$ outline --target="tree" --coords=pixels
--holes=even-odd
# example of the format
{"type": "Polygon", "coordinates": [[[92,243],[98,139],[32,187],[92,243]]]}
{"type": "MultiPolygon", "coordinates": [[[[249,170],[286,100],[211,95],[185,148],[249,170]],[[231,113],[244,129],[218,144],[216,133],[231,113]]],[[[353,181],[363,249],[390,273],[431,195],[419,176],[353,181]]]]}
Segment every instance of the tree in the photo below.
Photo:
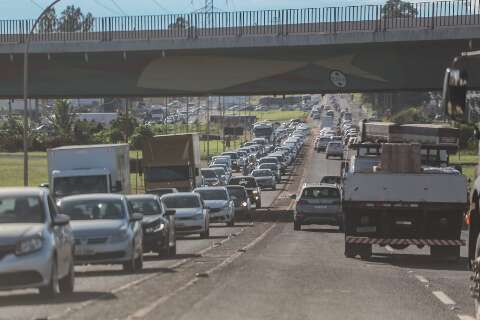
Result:
{"type": "Polygon", "coordinates": [[[57,18],[58,31],[63,32],[71,32],[84,31],[82,32],[90,31],[93,26],[94,19],[91,13],[83,14],[80,7],[75,7],[74,5],[70,5],[65,8],[62,12],[59,18],[57,18]]]}
{"type": "Polygon", "coordinates": [[[138,123],[135,118],[129,116],[128,118],[126,114],[122,114],[111,123],[111,134],[110,134],[112,142],[115,143],[121,141],[123,136],[123,141],[126,135],[132,135],[137,127],[138,123]]]}
{"type": "Polygon", "coordinates": [[[72,142],[73,126],[75,119],[75,115],[73,111],[73,107],[68,100],[56,100],[54,105],[52,114],[47,117],[51,123],[54,129],[57,138],[60,144],[64,144],[72,142]]]}
{"type": "Polygon", "coordinates": [[[405,1],[400,0],[388,0],[383,7],[382,11],[384,17],[391,18],[410,17],[418,15],[418,11],[413,4],[405,1]]]}
{"type": "Polygon", "coordinates": [[[183,17],[177,17],[176,21],[168,26],[169,29],[177,29],[181,30],[188,29],[190,26],[190,24],[188,20],[187,20],[183,17]]]}
{"type": "Polygon", "coordinates": [[[57,26],[57,18],[55,8],[51,7],[47,12],[46,11],[39,23],[39,32],[43,33],[46,32],[52,32],[56,30],[57,26]]]}

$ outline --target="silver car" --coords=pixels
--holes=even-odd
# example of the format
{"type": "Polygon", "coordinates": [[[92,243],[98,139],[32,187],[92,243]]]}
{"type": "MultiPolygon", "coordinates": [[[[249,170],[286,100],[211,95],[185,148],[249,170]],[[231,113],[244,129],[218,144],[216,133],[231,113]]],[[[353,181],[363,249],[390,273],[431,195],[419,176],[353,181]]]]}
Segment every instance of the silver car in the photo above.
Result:
{"type": "Polygon", "coordinates": [[[227,224],[227,226],[234,226],[235,208],[233,200],[230,197],[226,187],[204,187],[202,188],[196,188],[193,192],[200,194],[200,195],[208,210],[210,222],[223,222],[227,224]]]}
{"type": "MultiPolygon", "coordinates": [[[[294,219],[294,230],[300,230],[302,225],[319,224],[339,225],[340,230],[343,230],[343,213],[341,203],[341,194],[337,185],[327,184],[305,184],[302,188],[300,195],[297,199],[295,206],[294,219]]],[[[296,198],[293,194],[292,198],[296,198]]]]}
{"type": "Polygon", "coordinates": [[[201,168],[201,173],[203,180],[203,185],[208,186],[217,186],[222,185],[222,182],[220,178],[217,174],[215,169],[209,168],[203,168],[202,170],[201,168]]]}
{"type": "Polygon", "coordinates": [[[73,256],[74,240],[68,217],[58,213],[57,208],[49,194],[48,189],[42,188],[0,188],[0,290],[7,290],[33,288],[38,288],[42,296],[49,297],[55,296],[59,291],[63,293],[71,293],[74,289],[74,264],[73,256]]]}
{"type": "Polygon", "coordinates": [[[70,217],[75,239],[75,264],[122,264],[125,271],[130,272],[135,272],[143,268],[143,242],[142,223],[143,215],[139,213],[134,213],[130,210],[125,196],[117,194],[89,194],[65,197],[58,201],[59,206],[62,212],[70,217]]]}
{"type": "Polygon", "coordinates": [[[199,234],[201,238],[205,239],[209,237],[209,217],[208,212],[199,194],[190,192],[182,192],[174,194],[162,195],[161,200],[167,210],[176,210],[175,219],[175,227],[176,233],[185,235],[192,234],[199,234]]]}
{"type": "Polygon", "coordinates": [[[255,179],[259,187],[263,189],[268,188],[273,189],[271,190],[276,190],[276,178],[274,173],[269,169],[254,169],[251,174],[255,179]]]}
{"type": "Polygon", "coordinates": [[[343,160],[344,154],[344,147],[342,143],[337,141],[331,141],[333,142],[329,142],[326,148],[326,154],[325,156],[327,160],[330,157],[338,157],[343,160]]]}

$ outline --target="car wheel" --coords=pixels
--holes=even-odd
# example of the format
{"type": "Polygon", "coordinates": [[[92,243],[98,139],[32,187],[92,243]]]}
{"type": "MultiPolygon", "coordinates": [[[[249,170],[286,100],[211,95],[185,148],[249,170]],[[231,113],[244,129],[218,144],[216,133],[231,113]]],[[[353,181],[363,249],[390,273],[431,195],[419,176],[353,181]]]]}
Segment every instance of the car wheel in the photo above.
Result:
{"type": "MultiPolygon", "coordinates": [[[[143,255],[139,255],[141,256],[139,258],[135,258],[135,252],[133,252],[132,257],[129,261],[123,263],[123,267],[124,271],[130,273],[134,273],[137,271],[137,267],[141,264],[142,264],[143,267],[143,255]],[[138,260],[140,258],[142,260],[141,263],[138,260]]],[[[133,250],[135,250],[135,245],[133,245],[133,250]]]]}
{"type": "Polygon", "coordinates": [[[345,257],[350,258],[355,258],[355,257],[357,253],[355,249],[355,246],[350,243],[345,243],[345,249],[344,253],[345,257]]]}
{"type": "Polygon", "coordinates": [[[210,235],[209,228],[207,227],[206,231],[201,233],[200,234],[200,238],[203,239],[208,239],[210,235]]]}
{"type": "Polygon", "coordinates": [[[233,227],[235,223],[234,218],[233,216],[229,222],[228,221],[226,225],[229,227],[233,227]]]}
{"type": "Polygon", "coordinates": [[[170,257],[175,257],[176,255],[176,244],[174,245],[173,246],[169,248],[168,255],[170,257]]]}
{"type": "Polygon", "coordinates": [[[294,221],[294,230],[296,231],[300,231],[301,229],[301,223],[294,221]]]}
{"type": "Polygon", "coordinates": [[[329,157],[330,156],[326,155],[326,159],[329,159],[329,157]]]}
{"type": "Polygon", "coordinates": [[[261,202],[259,199],[256,203],[256,209],[257,209],[261,208],[261,202]]]}
{"type": "Polygon", "coordinates": [[[53,260],[51,268],[50,280],[48,284],[46,286],[39,288],[39,292],[42,297],[50,299],[54,298],[58,293],[59,289],[58,273],[57,268],[57,264],[56,259],[53,259],[53,260]]]}
{"type": "Polygon", "coordinates": [[[72,261],[69,269],[69,273],[63,278],[59,280],[59,289],[61,293],[66,293],[68,294],[73,292],[74,291],[75,277],[74,265],[72,261]]]}
{"type": "Polygon", "coordinates": [[[139,271],[143,269],[143,255],[141,252],[137,258],[136,260],[135,258],[135,271],[139,271]]]}
{"type": "Polygon", "coordinates": [[[274,191],[276,190],[276,186],[275,184],[272,188],[273,192],[274,191]]]}

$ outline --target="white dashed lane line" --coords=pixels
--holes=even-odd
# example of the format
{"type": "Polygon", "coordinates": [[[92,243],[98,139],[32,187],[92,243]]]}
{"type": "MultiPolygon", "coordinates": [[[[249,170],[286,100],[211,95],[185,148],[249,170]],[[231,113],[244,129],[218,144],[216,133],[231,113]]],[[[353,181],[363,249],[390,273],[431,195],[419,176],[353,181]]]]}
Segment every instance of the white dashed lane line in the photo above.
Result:
{"type": "Polygon", "coordinates": [[[420,275],[415,275],[415,276],[420,282],[425,283],[429,283],[429,281],[424,277],[420,275]]]}
{"type": "Polygon", "coordinates": [[[471,316],[467,315],[457,315],[460,320],[475,320],[475,318],[471,316]]]}
{"type": "Polygon", "coordinates": [[[432,291],[433,295],[444,304],[450,306],[457,304],[447,295],[442,291],[432,291]]]}

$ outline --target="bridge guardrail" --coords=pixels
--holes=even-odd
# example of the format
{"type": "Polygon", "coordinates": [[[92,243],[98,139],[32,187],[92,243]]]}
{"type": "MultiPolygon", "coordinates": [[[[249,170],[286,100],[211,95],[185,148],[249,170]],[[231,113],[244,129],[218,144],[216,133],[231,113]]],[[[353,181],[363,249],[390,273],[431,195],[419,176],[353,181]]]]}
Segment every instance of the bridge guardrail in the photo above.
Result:
{"type": "MultiPolygon", "coordinates": [[[[99,41],[167,39],[172,38],[195,39],[207,37],[237,37],[253,35],[275,35],[284,36],[301,33],[321,33],[330,34],[359,31],[382,32],[400,29],[435,29],[445,27],[480,25],[480,6],[477,0],[448,0],[444,1],[413,3],[400,8],[383,5],[371,5],[298,9],[222,12],[161,15],[87,18],[79,23],[71,23],[67,21],[54,21],[45,19],[40,22],[31,39],[34,42],[65,41],[99,41]]],[[[23,43],[34,21],[30,20],[0,20],[0,43],[23,43]]]]}

